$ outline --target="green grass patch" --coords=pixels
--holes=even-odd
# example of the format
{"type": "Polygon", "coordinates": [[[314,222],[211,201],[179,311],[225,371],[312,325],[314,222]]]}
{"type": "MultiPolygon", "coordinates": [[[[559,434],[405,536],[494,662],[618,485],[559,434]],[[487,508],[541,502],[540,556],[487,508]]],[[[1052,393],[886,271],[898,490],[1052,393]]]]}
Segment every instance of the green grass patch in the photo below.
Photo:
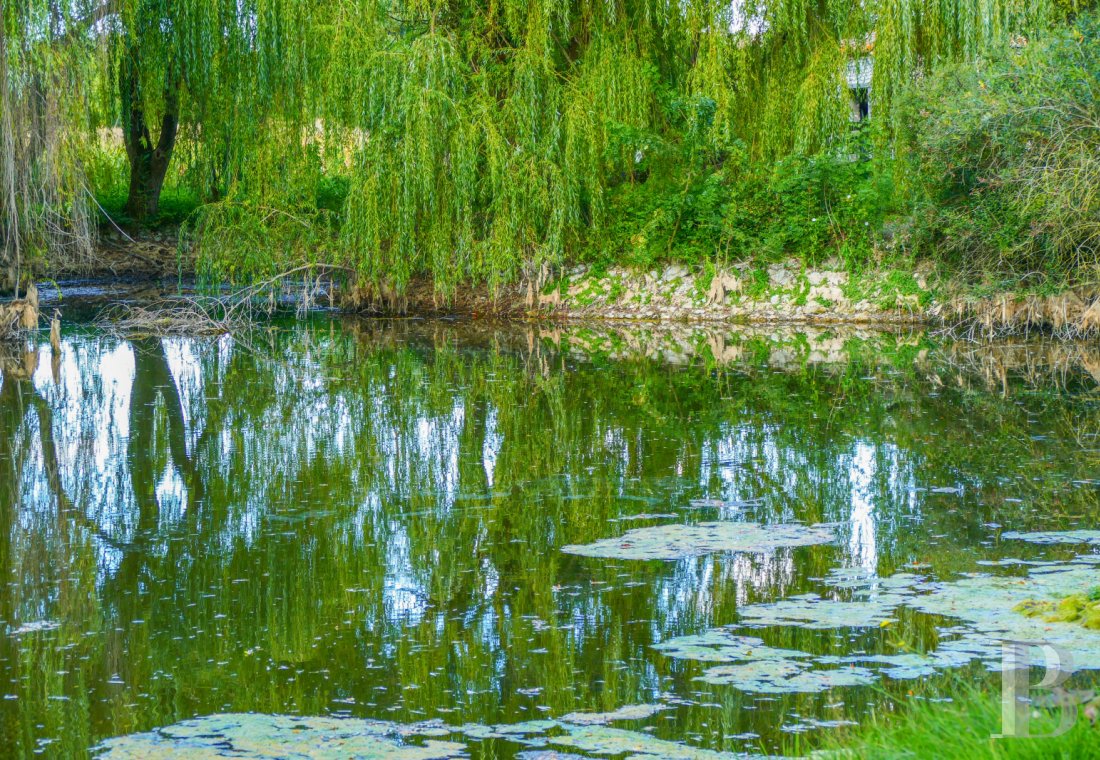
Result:
{"type": "Polygon", "coordinates": [[[1081,715],[1072,730],[1061,736],[1042,739],[1059,725],[1059,711],[1037,710],[1032,713],[1029,729],[1034,738],[991,738],[1002,732],[1000,694],[982,692],[967,686],[949,701],[914,700],[898,714],[881,714],[874,716],[860,726],[843,730],[829,737],[826,748],[814,757],[861,760],[895,760],[899,758],[934,758],[941,760],[1066,760],[1099,756],[1100,748],[1100,728],[1093,725],[1080,707],[1081,715]]]}

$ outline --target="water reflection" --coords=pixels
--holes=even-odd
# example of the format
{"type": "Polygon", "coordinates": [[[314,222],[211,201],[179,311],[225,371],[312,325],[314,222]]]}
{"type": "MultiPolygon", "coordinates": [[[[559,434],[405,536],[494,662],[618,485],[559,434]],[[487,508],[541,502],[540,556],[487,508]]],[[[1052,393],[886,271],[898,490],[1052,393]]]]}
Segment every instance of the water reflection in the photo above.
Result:
{"type": "MultiPolygon", "coordinates": [[[[399,720],[505,722],[672,697],[681,707],[657,720],[657,734],[713,746],[751,746],[733,737],[752,731],[773,748],[789,715],[857,717],[882,694],[797,695],[767,700],[691,681],[699,669],[652,652],[653,642],[735,621],[738,606],[806,591],[835,566],[860,567],[884,575],[912,562],[931,562],[939,574],[973,570],[976,557],[998,555],[998,526],[1020,530],[1096,523],[1099,403],[1088,355],[1074,348],[1002,346],[987,355],[909,335],[679,334],[543,328],[490,330],[434,323],[317,323],[273,329],[253,351],[232,341],[117,340],[91,332],[66,339],[60,358],[38,350],[6,358],[0,368],[0,566],[8,579],[0,598],[0,741],[16,755],[79,756],[99,739],[218,711],[342,713],[399,720]],[[831,546],[652,563],[592,561],[558,552],[562,544],[584,543],[648,524],[716,519],[837,523],[842,540],[831,546]]],[[[837,644],[811,632],[788,632],[799,648],[826,649],[837,644]]],[[[928,637],[929,625],[913,620],[898,636],[928,637]]]]}

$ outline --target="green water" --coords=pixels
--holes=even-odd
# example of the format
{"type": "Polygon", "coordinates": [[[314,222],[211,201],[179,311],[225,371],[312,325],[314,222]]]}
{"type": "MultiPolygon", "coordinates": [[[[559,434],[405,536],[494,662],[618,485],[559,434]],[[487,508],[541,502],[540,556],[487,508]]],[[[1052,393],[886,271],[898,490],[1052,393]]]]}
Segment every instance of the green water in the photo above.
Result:
{"type": "MultiPolygon", "coordinates": [[[[0,756],[79,757],[106,739],[223,711],[353,717],[406,723],[505,724],[647,703],[668,708],[618,726],[686,745],[733,751],[780,751],[796,732],[810,746],[828,730],[813,721],[853,720],[941,690],[950,679],[984,677],[985,668],[808,693],[763,694],[698,680],[707,664],[668,657],[653,645],[738,621],[738,608],[822,589],[822,578],[836,568],[859,568],[879,577],[916,569],[937,580],[990,569],[978,561],[1011,558],[1068,559],[1100,548],[1005,541],[1001,531],[1100,529],[1100,355],[1091,347],[1031,343],[982,349],[911,335],[792,335],[502,327],[422,322],[344,322],[323,317],[258,331],[246,340],[116,339],[87,328],[69,330],[59,358],[45,345],[4,359],[0,423],[0,756]],[[716,520],[832,526],[837,540],[821,545],[651,561],[590,558],[560,551],[648,526],[716,520]]],[[[751,630],[769,644],[828,655],[933,648],[944,620],[903,610],[888,627],[820,630],[788,625],[751,630]]],[[[474,757],[512,757],[521,746],[493,737],[468,744],[474,757]]]]}

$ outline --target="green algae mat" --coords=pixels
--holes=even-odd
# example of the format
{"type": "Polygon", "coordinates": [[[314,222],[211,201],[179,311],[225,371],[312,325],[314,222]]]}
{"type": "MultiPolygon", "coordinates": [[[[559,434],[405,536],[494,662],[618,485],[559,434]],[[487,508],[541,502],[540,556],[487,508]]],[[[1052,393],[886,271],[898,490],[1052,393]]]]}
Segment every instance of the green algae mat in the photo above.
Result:
{"type": "Polygon", "coordinates": [[[1065,651],[1074,689],[1100,687],[1100,633],[1093,624],[1100,577],[1100,391],[1090,348],[1024,343],[977,348],[910,334],[758,331],[676,332],[585,327],[495,326],[421,320],[355,321],[318,316],[235,338],[121,340],[75,324],[67,328],[59,356],[32,344],[0,363],[0,755],[14,757],[637,758],[726,758],[782,755],[794,734],[807,752],[834,730],[915,700],[942,700],[959,681],[995,690],[1005,640],[1046,641],[1065,651]]]}

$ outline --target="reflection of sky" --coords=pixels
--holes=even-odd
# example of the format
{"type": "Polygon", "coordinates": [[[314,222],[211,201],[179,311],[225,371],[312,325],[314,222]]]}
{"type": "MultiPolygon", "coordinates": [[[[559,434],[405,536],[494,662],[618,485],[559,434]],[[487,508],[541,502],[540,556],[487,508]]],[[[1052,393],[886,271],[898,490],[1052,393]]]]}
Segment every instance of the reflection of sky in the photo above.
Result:
{"type": "Polygon", "coordinates": [[[409,625],[415,625],[420,622],[428,608],[427,594],[424,585],[417,580],[417,575],[412,562],[411,545],[403,525],[394,521],[391,525],[390,535],[386,549],[386,578],[384,588],[384,604],[388,619],[409,625]]]}
{"type": "MultiPolygon", "coordinates": [[[[104,641],[110,673],[119,672],[136,694],[159,694],[145,678],[170,659],[210,683],[244,674],[284,673],[298,680],[265,685],[259,710],[314,708],[293,701],[316,667],[326,669],[316,694],[336,683],[341,696],[382,706],[410,683],[459,695],[450,705],[503,702],[518,686],[563,689],[580,704],[615,697],[649,702],[662,690],[707,700],[713,691],[691,680],[698,671],[653,652],[655,641],[736,623],[738,606],[823,590],[821,578],[838,565],[885,573],[923,555],[928,538],[911,536],[913,522],[982,521],[980,509],[952,512],[953,495],[932,496],[915,487],[966,481],[970,497],[995,477],[1031,476],[1018,456],[993,474],[944,462],[943,445],[966,443],[980,428],[955,425],[953,400],[921,396],[898,428],[874,387],[835,404],[861,421],[821,419],[818,377],[715,377],[691,368],[575,364],[560,372],[527,374],[522,357],[477,349],[365,347],[343,334],[338,346],[297,331],[282,331],[283,353],[265,357],[237,351],[232,342],[165,341],[164,358],[182,405],[185,448],[202,486],[190,495],[192,468],[173,461],[168,432],[180,432],[162,399],[129,418],[133,381],[149,380],[160,353],[135,353],[126,342],[66,339],[55,379],[47,353],[38,366],[33,385],[50,404],[64,483],[75,505],[73,520],[55,509],[32,408],[14,438],[24,459],[17,521],[11,528],[12,607],[22,619],[58,620],[82,642],[104,641]],[[582,558],[559,551],[564,543],[584,543],[643,526],[713,520],[836,522],[838,538],[832,545],[646,563],[582,558]],[[152,464],[148,485],[157,511],[138,523],[131,463],[152,464]],[[153,427],[152,458],[135,460],[130,433],[153,427]],[[271,655],[272,670],[249,669],[271,655]]],[[[202,710],[219,710],[221,694],[202,703],[202,710]]],[[[0,677],[15,672],[0,659],[0,677]]]]}
{"type": "Polygon", "coordinates": [[[856,443],[849,468],[849,478],[851,494],[851,503],[849,551],[853,565],[862,567],[873,573],[878,569],[875,528],[874,482],[876,465],[874,445],[864,442],[856,443]]]}
{"type": "Polygon", "coordinates": [[[495,407],[490,407],[487,413],[485,438],[482,450],[482,460],[488,486],[491,490],[494,484],[494,476],[497,459],[504,442],[503,435],[497,430],[497,413],[495,407]]]}
{"type": "Polygon", "coordinates": [[[64,341],[60,361],[59,382],[55,384],[49,360],[42,360],[33,379],[35,387],[53,409],[55,437],[61,481],[73,502],[85,504],[91,516],[118,538],[126,540],[134,526],[134,514],[127,506],[131,501],[129,478],[124,465],[129,427],[129,408],[134,369],[134,350],[126,343],[95,343],[80,341],[64,341]]]}

